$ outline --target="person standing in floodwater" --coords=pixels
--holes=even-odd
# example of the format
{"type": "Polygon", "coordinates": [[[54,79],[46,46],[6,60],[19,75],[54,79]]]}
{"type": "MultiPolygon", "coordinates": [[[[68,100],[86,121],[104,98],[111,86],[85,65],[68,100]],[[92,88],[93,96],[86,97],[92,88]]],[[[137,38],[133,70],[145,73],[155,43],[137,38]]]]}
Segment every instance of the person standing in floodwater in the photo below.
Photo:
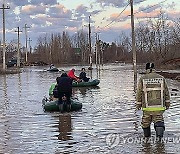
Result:
{"type": "Polygon", "coordinates": [[[142,127],[144,132],[144,136],[146,137],[150,137],[151,135],[151,127],[150,129],[151,122],[154,122],[154,126],[156,133],[156,137],[162,138],[164,133],[165,128],[163,114],[166,109],[169,109],[170,103],[170,97],[167,85],[165,80],[164,77],[156,73],[154,68],[154,64],[152,63],[147,63],[146,66],[146,74],[140,78],[137,91],[137,101],[136,106],[137,104],[137,109],[141,109],[141,107],[143,111],[142,122],[142,127]]]}

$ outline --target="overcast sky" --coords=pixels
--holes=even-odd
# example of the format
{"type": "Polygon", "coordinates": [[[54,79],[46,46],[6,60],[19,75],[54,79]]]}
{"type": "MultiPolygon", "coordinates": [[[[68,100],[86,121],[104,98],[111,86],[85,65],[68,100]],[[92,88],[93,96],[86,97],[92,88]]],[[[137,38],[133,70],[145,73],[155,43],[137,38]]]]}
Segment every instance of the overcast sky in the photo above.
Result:
{"type": "MultiPolygon", "coordinates": [[[[8,5],[11,9],[5,10],[6,28],[6,39],[8,43],[13,39],[17,39],[17,33],[14,33],[18,26],[23,31],[20,36],[21,38],[21,43],[25,46],[25,40],[24,25],[27,24],[29,28],[28,31],[28,35],[32,40],[32,45],[35,46],[38,37],[44,34],[57,33],[64,31],[68,31],[70,35],[74,34],[78,30],[83,29],[84,31],[88,31],[87,25],[88,23],[88,18],[91,14],[92,38],[95,32],[99,32],[100,37],[103,41],[110,42],[115,41],[121,33],[123,31],[130,31],[130,6],[128,6],[128,0],[0,0],[0,7],[2,8],[2,4],[4,3],[6,8],[8,5]],[[120,15],[119,15],[125,7],[126,8],[124,12],[120,15]]],[[[139,12],[135,14],[135,25],[146,20],[150,17],[157,17],[160,13],[160,11],[164,12],[166,16],[169,20],[176,20],[180,15],[180,0],[134,0],[134,12],[139,12]]],[[[0,39],[2,39],[2,9],[0,11],[0,39]]]]}

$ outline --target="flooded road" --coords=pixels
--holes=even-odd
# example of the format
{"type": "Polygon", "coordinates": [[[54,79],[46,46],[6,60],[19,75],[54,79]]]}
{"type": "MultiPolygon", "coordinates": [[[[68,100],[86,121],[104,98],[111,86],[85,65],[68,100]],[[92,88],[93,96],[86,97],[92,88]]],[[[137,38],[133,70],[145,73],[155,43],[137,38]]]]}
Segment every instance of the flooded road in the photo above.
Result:
{"type": "MultiPolygon", "coordinates": [[[[165,138],[168,139],[161,143],[157,143],[153,141],[146,143],[140,140],[143,136],[142,130],[140,124],[142,113],[141,111],[135,111],[135,98],[133,90],[133,71],[131,65],[113,64],[109,65],[105,65],[100,72],[96,72],[96,68],[92,72],[92,78],[94,79],[98,77],[100,79],[100,83],[98,87],[80,88],[73,88],[73,96],[83,103],[83,107],[81,111],[69,113],[61,114],[57,112],[52,113],[44,112],[42,106],[41,102],[44,96],[48,96],[48,91],[51,83],[55,82],[56,77],[61,75],[58,73],[45,72],[43,67],[34,67],[24,68],[21,74],[0,75],[0,153],[7,154],[25,154],[30,153],[37,154],[81,153],[86,154],[91,153],[116,154],[120,153],[124,154],[129,153],[155,154],[153,153],[166,154],[176,154],[180,153],[180,82],[171,80],[167,80],[171,96],[171,102],[172,104],[169,110],[164,113],[166,130],[165,133],[165,138]]],[[[75,66],[76,74],[79,74],[81,66],[75,66]]],[[[62,69],[66,71],[73,67],[63,67],[62,69]]],[[[152,124],[152,134],[156,135],[152,124]]],[[[87,72],[87,75],[90,76],[91,72],[87,72]]]]}

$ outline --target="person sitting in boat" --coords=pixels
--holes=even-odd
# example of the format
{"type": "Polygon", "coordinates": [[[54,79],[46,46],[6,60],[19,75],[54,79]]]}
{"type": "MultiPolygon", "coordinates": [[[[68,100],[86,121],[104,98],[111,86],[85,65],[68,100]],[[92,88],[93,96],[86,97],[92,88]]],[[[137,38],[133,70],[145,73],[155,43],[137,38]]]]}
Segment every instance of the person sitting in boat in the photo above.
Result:
{"type": "Polygon", "coordinates": [[[85,68],[82,68],[81,71],[82,71],[79,76],[79,80],[80,79],[85,82],[88,82],[90,78],[87,78],[86,75],[85,68]]]}
{"type": "Polygon", "coordinates": [[[62,73],[61,77],[57,77],[57,83],[58,99],[58,103],[60,112],[63,112],[64,105],[63,102],[65,99],[67,104],[66,105],[67,111],[70,111],[71,109],[71,102],[70,98],[72,94],[72,79],[69,77],[68,76],[66,73],[62,73]]]}
{"type": "Polygon", "coordinates": [[[55,100],[59,99],[58,98],[57,84],[58,86],[57,81],[58,78],[56,78],[56,83],[52,83],[49,89],[49,99],[54,101],[55,100]]]}
{"type": "Polygon", "coordinates": [[[73,80],[79,82],[80,82],[80,80],[75,74],[75,69],[71,69],[68,73],[67,76],[68,74],[68,78],[69,77],[73,80]]]}
{"type": "Polygon", "coordinates": [[[51,64],[50,67],[50,69],[54,68],[54,64],[51,64]]]}

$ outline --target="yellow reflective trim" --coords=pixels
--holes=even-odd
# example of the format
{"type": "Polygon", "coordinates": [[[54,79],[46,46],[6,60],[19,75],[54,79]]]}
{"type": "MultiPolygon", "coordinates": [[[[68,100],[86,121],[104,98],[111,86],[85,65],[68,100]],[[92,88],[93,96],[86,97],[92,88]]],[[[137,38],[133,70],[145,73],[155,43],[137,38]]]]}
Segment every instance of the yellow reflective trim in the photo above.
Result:
{"type": "Polygon", "coordinates": [[[160,87],[156,87],[154,88],[146,88],[147,91],[159,91],[164,89],[160,87]]]}
{"type": "Polygon", "coordinates": [[[164,111],[165,109],[165,107],[153,107],[149,108],[142,108],[143,111],[164,111]]]}

